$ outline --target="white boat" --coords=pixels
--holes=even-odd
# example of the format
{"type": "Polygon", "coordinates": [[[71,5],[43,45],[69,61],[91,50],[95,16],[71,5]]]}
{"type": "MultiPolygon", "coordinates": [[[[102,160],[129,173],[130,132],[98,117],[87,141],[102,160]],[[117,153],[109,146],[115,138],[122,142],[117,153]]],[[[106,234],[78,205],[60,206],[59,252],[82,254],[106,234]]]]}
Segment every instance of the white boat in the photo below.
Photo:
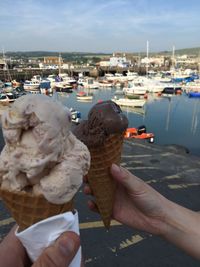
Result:
{"type": "Polygon", "coordinates": [[[92,101],[93,100],[93,96],[91,95],[84,95],[80,96],[77,96],[77,101],[85,101],[83,102],[87,101],[85,102],[89,101],[92,101]]]}
{"type": "Polygon", "coordinates": [[[116,99],[118,98],[114,99],[116,98],[112,99],[112,101],[113,101],[120,106],[133,107],[138,108],[136,107],[141,107],[139,108],[143,107],[146,101],[147,100],[141,99],[130,99],[122,98],[116,99]]]}
{"type": "Polygon", "coordinates": [[[86,97],[77,97],[77,101],[80,102],[91,102],[93,99],[93,97],[88,96],[86,97]]]}
{"type": "Polygon", "coordinates": [[[105,80],[112,82],[116,79],[115,78],[114,74],[110,73],[106,73],[105,76],[105,80]]]}
{"type": "Polygon", "coordinates": [[[71,89],[72,89],[72,84],[76,82],[76,80],[70,78],[67,74],[63,73],[64,74],[60,73],[58,74],[60,75],[49,75],[47,78],[48,81],[50,81],[51,88],[54,88],[59,90],[57,91],[61,91],[65,92],[71,89]]]}
{"type": "Polygon", "coordinates": [[[10,103],[14,102],[16,98],[14,94],[10,93],[3,93],[1,94],[0,95],[0,102],[6,103],[10,103]]]}
{"type": "Polygon", "coordinates": [[[138,78],[138,74],[139,73],[135,72],[128,71],[126,75],[128,81],[130,81],[134,80],[138,78]]]}
{"type": "Polygon", "coordinates": [[[23,85],[25,91],[39,91],[40,82],[36,80],[25,80],[25,81],[23,85]]]}
{"type": "Polygon", "coordinates": [[[76,96],[78,101],[92,101],[93,99],[93,94],[87,91],[88,92],[81,91],[77,93],[76,96]]]}
{"type": "Polygon", "coordinates": [[[115,82],[119,81],[117,82],[124,82],[128,80],[127,76],[124,76],[124,75],[120,73],[114,73],[116,74],[107,73],[109,74],[105,74],[105,79],[108,81],[115,82]]]}
{"type": "Polygon", "coordinates": [[[78,84],[84,87],[84,88],[91,89],[98,89],[99,87],[99,83],[97,82],[92,78],[88,77],[83,77],[85,78],[79,78],[78,80],[78,84]]]}
{"type": "Polygon", "coordinates": [[[200,92],[200,82],[199,80],[195,80],[197,81],[186,83],[188,84],[182,85],[182,89],[187,92],[191,92],[189,91],[196,92],[200,92]]]}
{"type": "Polygon", "coordinates": [[[73,108],[70,108],[72,122],[76,124],[79,124],[81,119],[81,113],[73,108]]]}
{"type": "Polygon", "coordinates": [[[74,78],[70,77],[69,76],[67,73],[59,73],[59,76],[61,80],[62,81],[71,85],[77,83],[77,82],[74,78]]]}
{"type": "Polygon", "coordinates": [[[54,88],[57,90],[55,91],[62,92],[66,92],[70,93],[73,92],[72,87],[73,86],[68,83],[64,82],[57,82],[59,83],[55,83],[54,88]]]}
{"type": "Polygon", "coordinates": [[[137,80],[131,81],[128,82],[128,86],[123,88],[125,94],[130,95],[134,94],[139,95],[143,95],[147,93],[148,92],[153,93],[157,93],[162,92],[165,87],[166,87],[166,83],[163,83],[151,78],[144,77],[140,76],[138,76],[137,80]]]}
{"type": "Polygon", "coordinates": [[[113,85],[113,83],[107,80],[103,79],[102,79],[97,82],[100,84],[98,84],[100,88],[105,88],[114,86],[113,85]]]}
{"type": "Polygon", "coordinates": [[[148,90],[147,85],[146,87],[143,83],[139,82],[132,82],[128,84],[128,87],[124,87],[123,90],[123,91],[125,94],[126,95],[142,95],[146,94],[148,90]]]}

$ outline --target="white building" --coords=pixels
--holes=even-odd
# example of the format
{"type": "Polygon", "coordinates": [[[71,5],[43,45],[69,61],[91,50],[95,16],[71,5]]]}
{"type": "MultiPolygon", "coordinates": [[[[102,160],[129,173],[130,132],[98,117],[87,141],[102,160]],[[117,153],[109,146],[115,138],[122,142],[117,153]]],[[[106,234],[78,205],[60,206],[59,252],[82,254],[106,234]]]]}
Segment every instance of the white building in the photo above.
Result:
{"type": "Polygon", "coordinates": [[[124,53],[123,56],[115,56],[115,54],[113,54],[113,55],[110,59],[110,67],[121,67],[121,68],[130,66],[131,65],[131,61],[126,59],[126,57],[124,53]]]}
{"type": "Polygon", "coordinates": [[[143,57],[145,58],[141,59],[141,63],[147,65],[145,64],[154,65],[160,66],[164,65],[164,62],[165,60],[163,56],[159,57],[143,57]]]}
{"type": "Polygon", "coordinates": [[[110,65],[110,61],[100,61],[99,64],[100,67],[109,67],[110,65]]]}

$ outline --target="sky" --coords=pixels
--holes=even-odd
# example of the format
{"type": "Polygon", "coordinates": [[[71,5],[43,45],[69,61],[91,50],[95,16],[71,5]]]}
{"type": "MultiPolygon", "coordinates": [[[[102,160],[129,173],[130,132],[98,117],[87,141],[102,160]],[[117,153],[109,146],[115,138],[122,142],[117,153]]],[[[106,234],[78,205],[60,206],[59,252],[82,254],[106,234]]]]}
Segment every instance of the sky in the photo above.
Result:
{"type": "Polygon", "coordinates": [[[172,50],[173,45],[177,49],[196,47],[200,47],[200,0],[94,0],[0,0],[0,47],[6,51],[48,51],[71,52],[87,52],[102,53],[125,52],[146,52],[147,39],[149,43],[149,52],[168,51],[172,50]]]}

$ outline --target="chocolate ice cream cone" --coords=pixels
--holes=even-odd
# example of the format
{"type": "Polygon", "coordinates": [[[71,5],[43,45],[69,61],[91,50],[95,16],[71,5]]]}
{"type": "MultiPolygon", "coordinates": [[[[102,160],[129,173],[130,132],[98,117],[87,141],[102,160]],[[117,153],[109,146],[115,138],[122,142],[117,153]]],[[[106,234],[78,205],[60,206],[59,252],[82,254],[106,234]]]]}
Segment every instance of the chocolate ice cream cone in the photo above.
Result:
{"type": "Polygon", "coordinates": [[[115,194],[116,185],[110,173],[110,168],[113,163],[118,164],[120,163],[122,146],[123,144],[123,134],[111,134],[105,141],[103,146],[94,148],[90,148],[91,160],[91,165],[90,169],[88,173],[88,180],[93,193],[96,199],[96,203],[102,219],[105,226],[108,229],[110,226],[111,219],[115,194]]]}
{"type": "Polygon", "coordinates": [[[36,223],[49,217],[63,213],[69,211],[73,211],[73,200],[70,201],[64,204],[59,204],[59,205],[48,202],[43,196],[34,196],[30,193],[24,192],[11,192],[6,190],[0,189],[0,195],[6,206],[15,220],[19,227],[19,232],[24,230],[30,226],[36,223]]]}

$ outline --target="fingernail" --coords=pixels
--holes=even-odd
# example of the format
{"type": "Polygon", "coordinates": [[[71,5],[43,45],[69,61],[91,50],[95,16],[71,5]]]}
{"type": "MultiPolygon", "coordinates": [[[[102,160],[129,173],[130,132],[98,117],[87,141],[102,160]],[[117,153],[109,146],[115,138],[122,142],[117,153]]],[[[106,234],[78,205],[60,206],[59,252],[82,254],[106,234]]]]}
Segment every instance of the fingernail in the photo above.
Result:
{"type": "Polygon", "coordinates": [[[119,172],[117,173],[121,172],[121,170],[119,166],[115,164],[112,164],[112,167],[111,167],[114,172],[119,172]]]}
{"type": "Polygon", "coordinates": [[[64,238],[60,240],[58,245],[61,252],[66,255],[67,254],[71,254],[72,251],[73,253],[75,246],[75,242],[71,239],[67,239],[65,238],[64,240],[64,238]]]}

